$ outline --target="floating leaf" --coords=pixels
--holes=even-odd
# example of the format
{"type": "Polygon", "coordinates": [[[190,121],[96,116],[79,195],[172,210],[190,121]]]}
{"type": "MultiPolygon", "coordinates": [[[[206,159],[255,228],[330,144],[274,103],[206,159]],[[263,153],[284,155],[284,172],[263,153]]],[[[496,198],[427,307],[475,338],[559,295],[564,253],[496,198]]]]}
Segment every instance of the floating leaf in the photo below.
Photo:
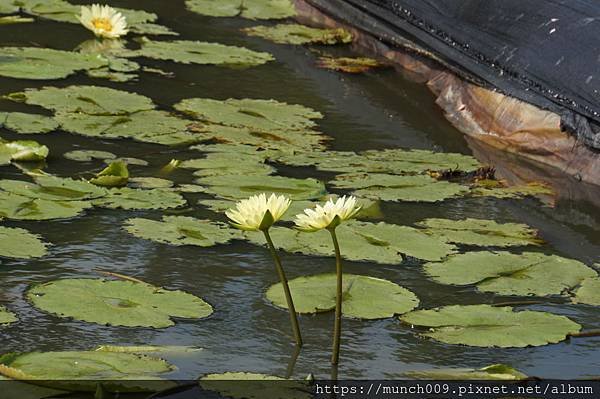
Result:
{"type": "Polygon", "coordinates": [[[596,272],[582,263],[572,259],[563,258],[555,255],[550,256],[534,252],[525,252],[521,254],[502,252],[471,252],[452,256],[440,263],[429,263],[424,266],[425,273],[438,282],[445,284],[463,285],[476,284],[479,291],[492,292],[503,295],[559,295],[564,291],[578,285],[586,278],[596,276],[596,272]]]}
{"type": "Polygon", "coordinates": [[[254,51],[241,47],[223,45],[223,44],[194,41],[157,41],[145,40],[142,44],[141,49],[131,52],[128,56],[139,57],[144,57],[162,60],[169,60],[185,64],[204,64],[230,66],[242,66],[247,67],[261,65],[273,60],[273,56],[267,53],[254,51]]]}
{"type": "Polygon", "coordinates": [[[353,74],[358,74],[363,73],[375,68],[380,68],[385,65],[374,59],[363,57],[341,57],[337,58],[331,57],[320,57],[317,61],[317,66],[321,68],[353,74]]]}
{"type": "Polygon", "coordinates": [[[0,191],[0,217],[19,220],[44,220],[70,218],[78,215],[93,205],[89,201],[56,201],[41,199],[35,199],[3,191],[0,191]]]}
{"type": "Polygon", "coordinates": [[[502,199],[513,198],[521,198],[529,196],[553,195],[554,191],[549,186],[539,183],[530,183],[530,184],[505,187],[502,184],[493,186],[485,185],[485,182],[480,181],[471,191],[472,196],[482,196],[493,197],[502,199]]]}
{"type": "Polygon", "coordinates": [[[275,172],[274,167],[265,164],[264,158],[257,156],[256,157],[248,156],[240,157],[240,155],[235,153],[210,153],[204,158],[187,160],[182,162],[179,167],[183,168],[196,169],[194,176],[212,176],[241,174],[248,175],[269,175],[275,172]]]}
{"type": "Polygon", "coordinates": [[[125,186],[129,179],[129,172],[127,168],[127,164],[122,161],[116,161],[111,163],[104,169],[95,175],[97,176],[91,179],[90,178],[90,183],[100,186],[111,187],[118,187],[125,186]]]}
{"type": "Polygon", "coordinates": [[[27,293],[28,298],[37,308],[60,316],[93,323],[117,326],[162,328],[174,325],[171,317],[200,319],[209,316],[213,311],[211,306],[198,297],[182,291],[172,291],[146,284],[128,281],[120,281],[97,279],[64,279],[33,286],[27,293]]]}
{"type": "Polygon", "coordinates": [[[0,180],[0,189],[14,194],[35,199],[39,199],[55,201],[79,201],[103,197],[107,194],[106,190],[102,189],[82,180],[76,180],[69,178],[64,178],[48,175],[39,175],[34,177],[34,183],[16,180],[0,180]]]}
{"type": "Polygon", "coordinates": [[[23,47],[1,47],[2,57],[0,60],[0,76],[21,79],[30,79],[41,80],[62,79],[78,71],[98,68],[108,65],[107,60],[97,56],[45,48],[23,47]]]}
{"type": "Polygon", "coordinates": [[[42,145],[35,141],[29,140],[8,141],[4,142],[0,139],[0,164],[4,164],[10,161],[36,161],[45,160],[49,153],[49,149],[44,145],[42,145]]]}
{"type": "Polygon", "coordinates": [[[600,305],[600,277],[591,277],[583,280],[580,285],[578,289],[575,291],[573,301],[575,303],[579,303],[591,305],[598,306],[600,305]]]}
{"type": "Polygon", "coordinates": [[[7,325],[17,321],[18,320],[15,314],[9,311],[4,307],[0,305],[0,326],[5,325],[7,325]]]}
{"type": "Polygon", "coordinates": [[[496,246],[500,247],[532,245],[538,245],[542,242],[537,236],[537,231],[524,224],[514,223],[507,223],[501,224],[491,220],[469,218],[461,220],[437,219],[433,218],[416,223],[418,226],[426,228],[425,232],[431,235],[443,238],[449,242],[463,244],[482,246],[496,246]]]}
{"type": "Polygon", "coordinates": [[[129,353],[146,354],[146,353],[159,354],[177,354],[199,352],[203,350],[202,348],[187,346],[153,346],[149,345],[143,346],[124,346],[106,345],[102,345],[95,349],[95,351],[100,352],[129,353]]]}
{"type": "Polygon", "coordinates": [[[326,194],[326,190],[323,183],[315,179],[301,179],[278,176],[269,176],[251,175],[247,176],[239,175],[232,175],[204,177],[196,180],[196,183],[206,186],[206,192],[227,199],[240,199],[263,192],[281,194],[288,196],[293,200],[304,200],[320,198],[326,194]]]}
{"type": "Polygon", "coordinates": [[[4,113],[0,112],[0,126],[21,134],[38,134],[47,133],[56,130],[60,125],[50,117],[42,115],[13,112],[4,113]]]}
{"type": "Polygon", "coordinates": [[[562,341],[572,334],[579,332],[581,326],[566,317],[538,311],[524,311],[514,312],[511,307],[494,307],[490,305],[453,305],[427,310],[418,310],[399,316],[403,322],[413,325],[428,328],[428,332],[422,332],[422,335],[450,344],[459,344],[482,347],[516,347],[539,346],[562,341]]]}
{"type": "Polygon", "coordinates": [[[275,376],[257,373],[239,372],[227,372],[220,374],[209,374],[202,376],[199,380],[199,384],[203,390],[219,392],[224,397],[239,399],[261,399],[265,398],[274,399],[309,399],[313,397],[311,393],[311,388],[302,382],[298,381],[290,380],[275,376]],[[232,383],[232,381],[240,381],[236,383],[232,383]]]}
{"type": "Polygon", "coordinates": [[[66,351],[62,352],[46,352],[10,353],[0,356],[0,373],[12,378],[20,380],[37,380],[41,382],[52,381],[47,384],[56,387],[79,391],[96,391],[98,380],[104,380],[103,387],[108,390],[139,392],[156,390],[157,386],[168,387],[172,384],[147,381],[158,379],[157,375],[168,372],[173,371],[174,367],[162,359],[133,354],[89,351],[66,351]]]}
{"type": "Polygon", "coordinates": [[[111,160],[104,160],[106,164],[117,161],[126,163],[128,165],[144,166],[148,166],[149,164],[148,162],[142,159],[130,157],[118,157],[120,158],[115,158],[111,160]]]}
{"type": "Polygon", "coordinates": [[[34,22],[34,18],[29,18],[18,16],[3,16],[5,17],[0,17],[0,25],[16,24],[25,23],[29,23],[34,22]]]}
{"type": "Polygon", "coordinates": [[[108,195],[102,198],[97,199],[93,201],[94,205],[106,208],[115,209],[125,209],[129,210],[136,209],[140,210],[145,209],[163,209],[176,208],[185,205],[187,202],[181,195],[175,192],[163,189],[134,189],[125,187],[123,188],[115,188],[108,190],[108,195]]]}
{"type": "Polygon", "coordinates": [[[138,75],[136,74],[113,71],[108,68],[101,68],[97,69],[89,70],[85,73],[90,77],[93,78],[98,78],[105,79],[109,80],[113,82],[125,82],[134,81],[138,79],[138,75]]]}
{"type": "Polygon", "coordinates": [[[295,8],[290,0],[222,0],[218,1],[210,0],[186,0],[186,6],[189,10],[198,14],[216,17],[241,17],[251,19],[283,19],[296,15],[295,8]]]}
{"type": "MultiPolygon", "coordinates": [[[[41,240],[39,236],[31,233],[24,229],[18,228],[11,228],[0,226],[0,257],[4,257],[26,259],[40,257],[44,256],[46,253],[46,244],[41,240]]],[[[1,308],[0,311],[0,324],[2,324],[1,317],[1,308]]]]}
{"type": "Polygon", "coordinates": [[[330,183],[337,188],[350,189],[356,189],[352,193],[356,196],[386,201],[438,202],[468,192],[468,187],[458,184],[445,181],[438,181],[426,175],[403,176],[384,174],[347,174],[339,175],[330,183]]]}
{"type": "Polygon", "coordinates": [[[406,376],[413,379],[438,380],[446,381],[451,380],[477,380],[481,381],[490,380],[502,380],[506,381],[517,380],[523,380],[528,378],[528,376],[507,365],[501,364],[494,364],[477,369],[467,368],[445,368],[426,370],[410,371],[403,374],[406,376]]]}
{"type": "Polygon", "coordinates": [[[174,184],[172,181],[160,178],[150,177],[138,177],[134,178],[129,178],[129,186],[133,188],[153,189],[158,188],[158,189],[171,188],[174,184]]]}
{"type": "Polygon", "coordinates": [[[116,155],[110,152],[93,150],[75,150],[62,154],[65,158],[70,160],[82,162],[88,162],[94,159],[107,160],[112,160],[116,158],[116,155]]]}
{"type": "MultiPolygon", "coordinates": [[[[348,274],[343,275],[343,298],[342,311],[344,316],[348,317],[366,319],[375,319],[391,317],[397,314],[403,314],[417,307],[419,302],[418,298],[410,291],[390,281],[367,276],[348,274]]],[[[336,296],[336,274],[321,274],[307,277],[299,277],[288,282],[291,290],[297,313],[315,313],[331,311],[335,308],[336,296]]],[[[281,283],[277,283],[268,289],[266,295],[268,300],[280,307],[287,308],[286,301],[281,283]]]]}
{"type": "Polygon", "coordinates": [[[276,43],[300,45],[305,44],[325,44],[329,45],[351,43],[353,39],[351,34],[347,31],[341,28],[331,29],[323,29],[313,28],[297,24],[279,24],[274,26],[257,26],[243,29],[243,31],[250,36],[255,36],[270,40],[276,43]]]}
{"type": "Polygon", "coordinates": [[[124,228],[130,233],[137,237],[168,244],[175,245],[193,245],[203,247],[208,247],[229,242],[231,240],[240,237],[240,233],[223,223],[180,216],[163,216],[162,221],[157,221],[140,218],[134,218],[126,220],[124,228]]]}

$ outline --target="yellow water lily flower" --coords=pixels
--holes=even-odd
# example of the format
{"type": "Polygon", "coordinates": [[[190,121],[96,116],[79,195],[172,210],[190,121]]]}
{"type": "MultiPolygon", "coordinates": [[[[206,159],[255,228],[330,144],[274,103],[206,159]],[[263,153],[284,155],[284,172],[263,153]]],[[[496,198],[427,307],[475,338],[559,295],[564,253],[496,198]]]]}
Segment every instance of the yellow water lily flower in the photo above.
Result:
{"type": "Polygon", "coordinates": [[[82,6],[79,19],[83,26],[92,31],[98,37],[113,39],[127,34],[128,32],[126,18],[119,12],[107,5],[94,4],[90,7],[82,6]]]}
{"type": "Polygon", "coordinates": [[[262,193],[241,201],[236,204],[236,209],[230,209],[225,212],[228,218],[232,220],[232,225],[240,229],[249,231],[264,230],[269,228],[283,216],[291,204],[291,200],[283,195],[279,196],[273,194],[267,199],[266,194],[262,193]]]}
{"type": "Polygon", "coordinates": [[[312,232],[327,228],[336,227],[339,223],[352,218],[360,211],[361,207],[357,205],[357,199],[353,196],[348,197],[344,196],[334,202],[333,199],[329,199],[324,206],[318,205],[313,209],[305,209],[304,213],[296,215],[295,222],[298,229],[308,232],[312,232]]]}

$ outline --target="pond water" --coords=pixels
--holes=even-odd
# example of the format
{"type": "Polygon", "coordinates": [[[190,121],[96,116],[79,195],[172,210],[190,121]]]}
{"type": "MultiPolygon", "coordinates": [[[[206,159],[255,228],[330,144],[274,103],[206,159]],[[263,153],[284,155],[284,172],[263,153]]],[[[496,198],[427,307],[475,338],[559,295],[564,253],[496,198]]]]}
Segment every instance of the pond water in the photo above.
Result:
{"type": "MultiPolygon", "coordinates": [[[[205,194],[185,194],[189,206],[167,211],[132,211],[93,209],[74,219],[46,222],[3,221],[3,225],[26,228],[52,243],[48,255],[35,261],[0,260],[0,303],[18,315],[20,321],[0,330],[2,352],[19,351],[88,350],[100,344],[135,345],[186,345],[202,347],[203,351],[169,359],[179,368],[167,377],[191,379],[207,373],[243,370],[285,376],[294,351],[287,312],[268,304],[263,292],[278,280],[267,249],[241,242],[207,248],[189,246],[175,247],[133,237],[120,227],[130,217],[159,218],[163,214],[226,220],[196,203],[205,194]],[[94,269],[110,270],[171,289],[180,289],[199,296],[213,305],[216,313],[201,321],[178,319],[175,326],[163,329],[111,327],[58,318],[33,308],[23,297],[28,285],[68,277],[99,277],[94,269]]],[[[244,19],[203,17],[186,11],[182,1],[115,0],[111,5],[150,11],[159,14],[161,23],[182,34],[180,39],[209,41],[242,46],[273,54],[277,62],[241,70],[212,66],[188,65],[144,59],[140,63],[175,73],[173,78],[141,72],[138,82],[114,83],[80,74],[58,81],[35,81],[0,78],[0,95],[32,87],[92,84],[136,92],[151,98],[163,110],[184,98],[268,98],[308,106],[325,114],[318,129],[335,139],[328,145],[335,150],[357,150],[401,147],[472,154],[466,140],[444,118],[425,86],[409,81],[391,68],[360,75],[345,75],[314,67],[316,54],[307,47],[280,45],[243,35],[238,29],[255,24],[244,19]]],[[[396,318],[370,321],[344,320],[339,374],[341,378],[394,378],[409,370],[437,367],[480,367],[493,363],[506,363],[527,374],[551,378],[575,378],[598,375],[600,364],[600,337],[573,339],[547,346],[505,349],[449,345],[419,336],[396,318]]],[[[594,204],[560,199],[553,209],[534,199],[457,198],[435,203],[382,203],[382,211],[388,223],[409,225],[428,217],[459,219],[468,217],[525,223],[539,230],[546,243],[542,251],[580,260],[589,265],[600,260],[600,215],[594,204]]],[[[129,166],[133,176],[155,176],[169,160],[199,158],[198,151],[122,140],[101,140],[60,132],[28,137],[50,147],[46,171],[61,176],[79,176],[100,170],[103,162],[81,163],[64,159],[61,154],[76,149],[106,150],[124,157],[143,158],[149,166],[129,166]]],[[[454,304],[476,304],[516,300],[478,292],[473,286],[459,287],[437,284],[426,278],[417,261],[409,259],[397,265],[345,261],[345,272],[389,279],[417,293],[423,308],[454,304]]],[[[34,23],[0,26],[1,46],[39,46],[71,51],[91,35],[78,25],[39,20],[34,23]]],[[[316,378],[328,378],[333,313],[299,317],[306,343],[299,355],[292,376],[302,378],[312,372],[316,378]]],[[[551,297],[529,308],[568,316],[588,329],[600,328],[600,313],[594,306],[570,305],[563,297],[551,297]]],[[[289,277],[334,271],[333,259],[281,253],[289,277]]],[[[278,174],[297,177],[322,177],[311,168],[278,167],[278,174]]],[[[180,169],[168,177],[179,183],[192,183],[192,171],[180,169]]],[[[1,100],[0,110],[30,112],[30,106],[1,100]]],[[[18,168],[0,167],[1,179],[24,179],[18,168]]],[[[327,49],[341,55],[355,54],[348,46],[327,49]]],[[[20,135],[1,129],[3,139],[24,139],[20,135]]]]}

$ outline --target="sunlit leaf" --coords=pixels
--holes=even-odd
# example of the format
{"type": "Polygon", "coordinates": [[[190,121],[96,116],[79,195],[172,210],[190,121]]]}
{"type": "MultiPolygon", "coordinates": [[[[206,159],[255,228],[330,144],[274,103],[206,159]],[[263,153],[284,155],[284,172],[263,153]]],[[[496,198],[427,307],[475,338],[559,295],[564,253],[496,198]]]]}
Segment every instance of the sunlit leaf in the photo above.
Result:
{"type": "Polygon", "coordinates": [[[578,303],[591,305],[600,306],[600,277],[590,277],[582,281],[580,285],[574,293],[573,303],[578,303]]]}
{"type": "Polygon", "coordinates": [[[42,145],[35,141],[29,140],[7,141],[2,141],[0,138],[0,165],[5,164],[11,161],[38,161],[46,159],[49,153],[49,149],[44,145],[42,145]]]}
{"type": "Polygon", "coordinates": [[[115,161],[110,163],[107,167],[98,173],[96,175],[94,178],[90,179],[90,183],[100,186],[111,187],[121,187],[126,185],[129,179],[129,173],[126,162],[120,161],[115,161]]]}
{"type": "Polygon", "coordinates": [[[18,320],[15,314],[9,311],[4,307],[0,305],[0,326],[7,325],[17,321],[18,320]]]}
{"type": "Polygon", "coordinates": [[[34,199],[24,196],[18,195],[4,191],[0,191],[0,217],[19,220],[44,220],[68,218],[75,217],[93,205],[87,201],[59,201],[40,199],[34,199]]]}
{"type": "Polygon", "coordinates": [[[170,188],[175,184],[171,180],[161,179],[163,178],[149,177],[136,177],[129,179],[129,187],[134,188],[153,189],[157,188],[159,189],[170,188]]]}
{"type": "Polygon", "coordinates": [[[325,44],[329,45],[351,43],[353,39],[351,34],[347,31],[341,28],[327,29],[312,28],[307,26],[296,24],[279,24],[274,26],[257,26],[243,29],[243,31],[250,36],[256,36],[270,40],[276,43],[301,45],[302,44],[325,44]]]}
{"type": "Polygon", "coordinates": [[[50,117],[37,114],[31,114],[16,112],[8,112],[6,113],[0,112],[0,126],[21,134],[38,134],[47,133],[56,130],[60,125],[50,117]]]}
{"type": "MultiPolygon", "coordinates": [[[[4,257],[24,259],[41,257],[45,255],[47,251],[46,248],[47,244],[44,243],[39,236],[31,233],[24,229],[18,228],[12,228],[0,226],[0,257],[4,257]]],[[[0,324],[3,324],[1,320],[1,307],[0,310],[0,324]]]]}
{"type": "Polygon", "coordinates": [[[295,8],[290,0],[222,0],[218,1],[210,0],[186,0],[186,7],[191,11],[203,15],[218,17],[241,17],[251,19],[283,19],[296,15],[295,8]]]}
{"type": "Polygon", "coordinates": [[[136,189],[124,187],[125,188],[115,188],[108,190],[108,195],[102,198],[97,199],[93,201],[94,205],[106,208],[117,209],[126,209],[130,210],[135,209],[163,209],[176,208],[185,205],[187,202],[180,194],[166,189],[136,189]]]}
{"type": "Polygon", "coordinates": [[[92,199],[102,197],[107,194],[106,190],[95,186],[87,181],[68,178],[64,178],[48,175],[40,175],[34,177],[35,183],[17,180],[0,180],[0,189],[8,192],[33,199],[38,199],[58,201],[78,201],[92,199]]]}

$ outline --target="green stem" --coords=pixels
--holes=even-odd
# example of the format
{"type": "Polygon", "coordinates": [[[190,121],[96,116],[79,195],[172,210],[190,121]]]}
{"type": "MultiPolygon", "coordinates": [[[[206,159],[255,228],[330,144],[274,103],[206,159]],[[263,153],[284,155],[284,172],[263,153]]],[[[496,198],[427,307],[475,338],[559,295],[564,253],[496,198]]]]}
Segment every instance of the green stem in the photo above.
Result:
{"type": "Polygon", "coordinates": [[[331,364],[337,365],[339,360],[339,356],[341,333],[342,303],[342,282],[343,284],[342,275],[342,263],[339,245],[335,231],[335,228],[329,229],[333,242],[335,251],[336,259],[337,288],[336,295],[335,320],[334,328],[333,345],[331,364]]]}
{"type": "Polygon", "coordinates": [[[291,294],[287,279],[279,257],[267,229],[263,230],[263,231],[276,267],[276,269],[283,287],[290,316],[291,323],[297,346],[302,347],[303,343],[301,336],[297,315],[291,294]]]}

